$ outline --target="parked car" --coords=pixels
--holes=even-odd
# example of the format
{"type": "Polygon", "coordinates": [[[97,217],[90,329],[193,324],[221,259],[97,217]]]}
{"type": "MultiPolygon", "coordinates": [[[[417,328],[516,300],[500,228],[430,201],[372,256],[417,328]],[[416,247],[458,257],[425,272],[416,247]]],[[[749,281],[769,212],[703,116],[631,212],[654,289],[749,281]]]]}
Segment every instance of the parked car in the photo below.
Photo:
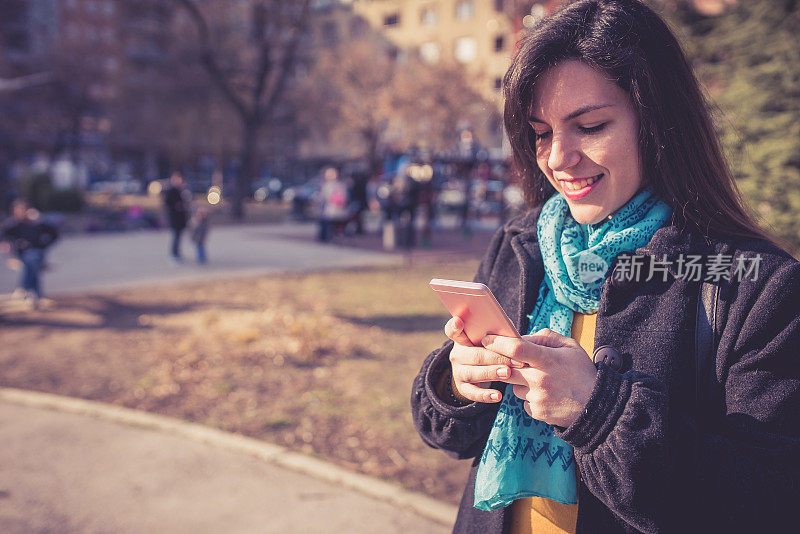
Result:
{"type": "Polygon", "coordinates": [[[290,187],[285,190],[282,195],[284,200],[291,203],[292,207],[291,212],[292,217],[299,220],[307,220],[315,218],[315,204],[318,197],[321,184],[321,178],[315,177],[302,184],[290,187]]]}
{"type": "Polygon", "coordinates": [[[143,185],[139,180],[129,179],[130,180],[101,181],[95,182],[90,185],[90,190],[96,192],[120,194],[139,194],[143,192],[143,185]]]}
{"type": "Polygon", "coordinates": [[[258,180],[253,183],[252,190],[253,199],[258,202],[262,202],[273,199],[281,199],[284,192],[284,187],[282,181],[275,177],[258,180]]]}
{"type": "Polygon", "coordinates": [[[487,180],[476,184],[474,188],[474,212],[479,217],[495,215],[500,215],[504,207],[504,185],[502,181],[498,180],[487,180]]]}
{"type": "Polygon", "coordinates": [[[465,185],[463,180],[459,179],[452,179],[443,183],[437,199],[438,211],[443,214],[450,213],[457,213],[462,210],[467,201],[467,194],[465,191],[465,185]]]}

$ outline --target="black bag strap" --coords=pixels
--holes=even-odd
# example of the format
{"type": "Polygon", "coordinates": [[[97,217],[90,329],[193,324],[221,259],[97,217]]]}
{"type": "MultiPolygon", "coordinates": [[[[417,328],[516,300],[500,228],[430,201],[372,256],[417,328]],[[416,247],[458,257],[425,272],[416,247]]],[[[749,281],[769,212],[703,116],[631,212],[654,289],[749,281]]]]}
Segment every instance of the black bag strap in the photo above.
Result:
{"type": "Polygon", "coordinates": [[[696,406],[699,414],[705,413],[710,407],[709,403],[712,393],[712,386],[715,381],[715,353],[718,340],[717,336],[718,326],[717,322],[720,287],[708,282],[703,282],[698,295],[695,335],[695,363],[696,367],[695,380],[696,406]]]}

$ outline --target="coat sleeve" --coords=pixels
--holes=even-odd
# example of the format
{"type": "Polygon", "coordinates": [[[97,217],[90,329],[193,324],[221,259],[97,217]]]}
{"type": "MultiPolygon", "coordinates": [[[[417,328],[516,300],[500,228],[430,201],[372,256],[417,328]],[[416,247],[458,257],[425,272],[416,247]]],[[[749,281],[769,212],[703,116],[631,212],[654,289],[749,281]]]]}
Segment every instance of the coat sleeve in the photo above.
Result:
{"type": "MultiPolygon", "coordinates": [[[[449,357],[454,342],[448,340],[439,348],[428,355],[413,383],[411,401],[413,421],[417,430],[425,443],[434,448],[442,449],[450,455],[460,459],[476,457],[482,453],[483,447],[496,415],[499,403],[482,403],[476,402],[463,406],[453,406],[442,400],[437,392],[437,387],[442,379],[449,375],[451,368],[449,357]]],[[[505,238],[505,231],[501,228],[494,236],[473,280],[488,285],[493,266],[505,238]]],[[[497,383],[492,387],[504,387],[503,383],[497,383]]]]}
{"type": "Polygon", "coordinates": [[[556,433],[574,447],[583,483],[613,513],[640,532],[734,532],[783,529],[793,520],[800,496],[800,263],[784,261],[774,270],[765,283],[740,283],[737,296],[730,309],[716,357],[717,372],[724,402],[724,413],[712,424],[702,423],[689,415],[670,412],[666,385],[646,374],[633,371],[621,375],[600,364],[597,382],[585,411],[571,426],[556,433]]]}

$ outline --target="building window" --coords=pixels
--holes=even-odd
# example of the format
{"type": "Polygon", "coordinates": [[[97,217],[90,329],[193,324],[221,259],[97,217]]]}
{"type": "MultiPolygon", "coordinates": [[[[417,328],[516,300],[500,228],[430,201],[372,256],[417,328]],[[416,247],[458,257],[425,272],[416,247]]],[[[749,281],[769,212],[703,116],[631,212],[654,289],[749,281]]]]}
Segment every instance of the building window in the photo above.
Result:
{"type": "Polygon", "coordinates": [[[505,46],[505,40],[504,36],[497,36],[494,41],[494,51],[497,52],[501,52],[504,50],[505,46]]]}
{"type": "Polygon", "coordinates": [[[505,8],[505,1],[503,0],[494,0],[494,8],[496,12],[503,12],[505,8]]]}
{"type": "Polygon", "coordinates": [[[496,91],[500,91],[502,88],[503,81],[502,77],[496,77],[494,81],[494,87],[496,91]]]}
{"type": "Polygon", "coordinates": [[[422,9],[420,16],[420,21],[423,26],[435,26],[438,22],[438,14],[435,8],[429,6],[422,9]]]}
{"type": "Polygon", "coordinates": [[[400,13],[392,13],[384,16],[384,26],[389,27],[397,27],[400,23],[400,13]]]}
{"type": "Polygon", "coordinates": [[[469,63],[475,60],[477,56],[477,40],[473,37],[462,37],[455,40],[454,55],[456,60],[462,63],[469,63]]]}
{"type": "Polygon", "coordinates": [[[474,16],[475,10],[474,0],[461,0],[456,4],[455,11],[456,19],[461,20],[468,20],[474,16]]]}
{"type": "Polygon", "coordinates": [[[441,47],[439,43],[433,42],[428,42],[421,45],[419,50],[421,59],[425,62],[429,64],[435,64],[439,62],[441,58],[441,47]]]}

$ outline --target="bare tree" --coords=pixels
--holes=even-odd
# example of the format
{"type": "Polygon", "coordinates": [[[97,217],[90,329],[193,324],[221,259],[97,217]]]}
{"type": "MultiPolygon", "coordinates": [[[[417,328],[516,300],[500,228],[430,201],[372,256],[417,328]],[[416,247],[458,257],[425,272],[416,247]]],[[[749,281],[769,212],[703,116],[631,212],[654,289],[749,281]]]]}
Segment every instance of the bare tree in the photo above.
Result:
{"type": "Polygon", "coordinates": [[[297,50],[302,38],[309,11],[310,0],[260,0],[243,4],[239,2],[219,2],[201,5],[195,0],[172,0],[183,8],[196,28],[198,43],[198,59],[212,82],[235,112],[241,124],[241,163],[233,198],[232,215],[239,220],[243,217],[243,202],[249,191],[259,159],[257,152],[259,133],[275,116],[296,59],[297,50]]]}
{"type": "Polygon", "coordinates": [[[467,83],[460,66],[445,64],[433,66],[411,57],[398,57],[394,49],[365,40],[358,42],[350,42],[320,54],[299,96],[305,103],[303,121],[309,126],[308,130],[341,151],[352,146],[361,147],[361,153],[356,155],[367,159],[373,171],[380,168],[381,147],[387,145],[401,150],[413,146],[444,150],[455,148],[459,125],[481,123],[494,107],[482,99],[467,83]]]}

